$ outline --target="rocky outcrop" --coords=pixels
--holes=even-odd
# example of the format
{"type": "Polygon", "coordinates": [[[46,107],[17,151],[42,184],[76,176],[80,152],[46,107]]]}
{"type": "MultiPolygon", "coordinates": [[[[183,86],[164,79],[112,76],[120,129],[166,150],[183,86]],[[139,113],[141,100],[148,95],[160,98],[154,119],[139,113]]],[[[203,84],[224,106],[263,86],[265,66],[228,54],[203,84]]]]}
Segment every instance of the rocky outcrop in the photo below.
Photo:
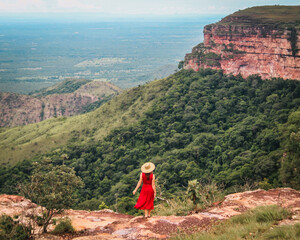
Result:
{"type": "Polygon", "coordinates": [[[86,112],[89,106],[93,103],[99,102],[98,103],[106,98],[111,97],[119,93],[122,90],[109,82],[92,81],[84,85],[83,85],[74,92],[70,93],[50,94],[45,96],[37,97],[12,93],[0,93],[0,127],[10,127],[35,123],[54,117],[65,116],[74,116],[86,112]]]}
{"type": "Polygon", "coordinates": [[[3,214],[11,216],[18,216],[22,214],[23,212],[27,213],[29,211],[38,207],[37,205],[33,203],[29,200],[21,196],[11,195],[3,194],[1,195],[0,196],[0,215],[4,215],[3,214]]]}
{"type": "MultiPolygon", "coordinates": [[[[117,213],[110,210],[93,211],[71,210],[65,211],[63,217],[69,217],[74,227],[79,234],[74,236],[73,239],[83,240],[92,239],[167,239],[173,234],[179,231],[183,232],[204,231],[209,229],[215,221],[229,218],[242,213],[249,209],[264,205],[279,205],[291,209],[294,214],[289,223],[290,225],[300,221],[300,192],[289,188],[281,188],[281,189],[246,191],[248,192],[237,193],[226,196],[224,201],[213,206],[199,213],[192,213],[187,216],[154,216],[150,218],[136,217],[117,213]]],[[[26,212],[32,212],[32,209],[37,208],[30,201],[18,196],[0,195],[0,215],[4,213],[11,215],[30,215],[26,212]]],[[[64,239],[59,237],[43,235],[37,239],[64,239]]]]}
{"type": "Polygon", "coordinates": [[[204,27],[204,42],[193,48],[192,53],[185,55],[184,68],[197,71],[201,68],[223,69],[226,74],[231,74],[236,75],[240,74],[244,77],[254,74],[259,74],[263,79],[277,77],[288,79],[293,79],[300,80],[300,28],[299,24],[300,18],[300,6],[284,7],[279,6],[269,7],[270,8],[262,7],[250,8],[233,14],[223,19],[219,23],[208,25],[204,27]],[[279,15],[282,11],[284,15],[279,15]]]}

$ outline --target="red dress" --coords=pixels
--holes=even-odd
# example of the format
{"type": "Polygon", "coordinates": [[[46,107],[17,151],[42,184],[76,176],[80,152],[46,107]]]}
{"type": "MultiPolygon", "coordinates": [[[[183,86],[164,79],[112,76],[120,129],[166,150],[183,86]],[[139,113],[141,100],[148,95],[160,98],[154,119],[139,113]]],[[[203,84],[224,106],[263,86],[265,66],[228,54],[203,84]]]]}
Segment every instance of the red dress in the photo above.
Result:
{"type": "Polygon", "coordinates": [[[153,210],[154,208],[154,192],[152,186],[153,173],[150,174],[149,179],[147,179],[147,177],[145,173],[142,173],[142,178],[143,184],[139,197],[135,206],[134,207],[138,209],[145,210],[153,210]]]}

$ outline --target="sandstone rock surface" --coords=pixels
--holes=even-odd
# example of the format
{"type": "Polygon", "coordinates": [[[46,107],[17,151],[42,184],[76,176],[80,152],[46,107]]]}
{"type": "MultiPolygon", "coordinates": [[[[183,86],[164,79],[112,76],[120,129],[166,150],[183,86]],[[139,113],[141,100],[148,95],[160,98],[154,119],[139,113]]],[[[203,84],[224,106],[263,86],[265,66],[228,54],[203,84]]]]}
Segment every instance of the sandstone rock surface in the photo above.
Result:
{"type": "MultiPolygon", "coordinates": [[[[281,188],[267,191],[263,190],[248,191],[229,195],[225,197],[224,201],[199,213],[192,213],[187,216],[154,216],[146,219],[140,216],[136,217],[124,214],[116,213],[110,210],[93,211],[71,210],[65,210],[63,217],[68,217],[72,220],[72,224],[79,233],[73,236],[61,237],[50,235],[38,235],[36,239],[75,239],[79,240],[96,239],[167,239],[178,231],[190,232],[209,229],[213,222],[232,217],[257,206],[277,204],[291,209],[295,214],[288,224],[293,224],[300,221],[300,192],[289,188],[281,188]]],[[[37,207],[28,200],[18,196],[0,195],[0,214],[5,213],[11,215],[21,214],[22,211],[28,212],[37,207]]]]}

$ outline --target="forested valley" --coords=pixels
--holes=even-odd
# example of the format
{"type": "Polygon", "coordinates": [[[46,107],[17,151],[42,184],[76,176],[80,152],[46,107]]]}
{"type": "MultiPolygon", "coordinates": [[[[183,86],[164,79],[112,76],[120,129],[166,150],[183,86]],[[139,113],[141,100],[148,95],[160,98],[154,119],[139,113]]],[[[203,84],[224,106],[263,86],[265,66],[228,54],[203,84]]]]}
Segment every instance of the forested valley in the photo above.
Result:
{"type": "MultiPolygon", "coordinates": [[[[182,70],[166,78],[134,88],[116,97],[121,98],[127,95],[131,95],[129,99],[124,99],[122,107],[130,112],[129,116],[138,117],[138,122],[114,129],[102,140],[92,140],[82,143],[74,136],[66,145],[49,152],[20,162],[13,166],[3,165],[0,170],[0,193],[17,194],[15,186],[19,183],[28,181],[34,168],[34,162],[50,159],[53,165],[66,165],[73,168],[84,183],[84,187],[78,191],[79,204],[74,202],[75,209],[94,199],[111,207],[119,202],[134,203],[135,199],[132,194],[140,173],[140,166],[149,160],[156,164],[155,172],[160,195],[167,199],[181,195],[185,191],[189,180],[196,179],[203,183],[215,183],[223,188],[226,193],[231,193],[240,186],[247,184],[255,184],[263,188],[269,188],[287,186],[300,190],[300,151],[299,147],[300,133],[300,82],[280,79],[262,80],[257,74],[244,79],[240,76],[226,75],[219,71],[208,69],[202,69],[198,72],[182,70]],[[138,102],[144,103],[155,100],[145,113],[140,115],[132,107],[138,102]],[[142,90],[151,86],[152,95],[144,96],[142,90]]],[[[127,122],[131,119],[122,119],[127,122]]]]}

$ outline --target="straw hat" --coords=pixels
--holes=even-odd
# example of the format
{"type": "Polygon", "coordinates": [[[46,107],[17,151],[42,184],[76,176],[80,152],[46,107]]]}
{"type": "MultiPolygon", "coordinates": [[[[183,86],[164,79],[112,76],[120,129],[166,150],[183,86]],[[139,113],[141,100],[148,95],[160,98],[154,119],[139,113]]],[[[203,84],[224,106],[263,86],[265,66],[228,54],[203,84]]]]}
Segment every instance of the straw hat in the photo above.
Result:
{"type": "Polygon", "coordinates": [[[146,163],[142,165],[141,170],[143,173],[148,173],[152,172],[155,168],[155,165],[154,164],[150,162],[146,162],[146,163]]]}

